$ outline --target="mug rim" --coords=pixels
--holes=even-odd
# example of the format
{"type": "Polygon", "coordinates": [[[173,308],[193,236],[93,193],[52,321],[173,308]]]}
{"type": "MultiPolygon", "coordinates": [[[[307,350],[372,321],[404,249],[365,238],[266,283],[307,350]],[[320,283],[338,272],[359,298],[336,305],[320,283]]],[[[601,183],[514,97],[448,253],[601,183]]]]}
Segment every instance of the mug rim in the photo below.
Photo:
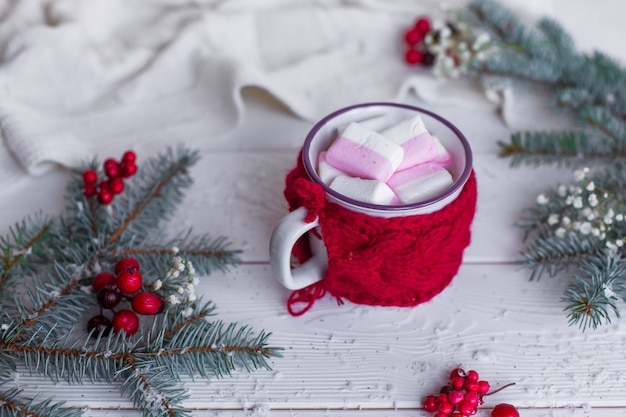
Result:
{"type": "Polygon", "coordinates": [[[384,212],[400,212],[424,208],[447,199],[459,192],[468,180],[473,168],[473,157],[471,148],[466,138],[458,128],[446,119],[439,115],[423,108],[405,104],[389,102],[369,102],[345,107],[329,114],[316,123],[306,136],[302,150],[302,159],[305,171],[310,179],[322,187],[326,193],[347,204],[360,207],[368,210],[384,212]],[[313,164],[310,160],[309,155],[312,140],[317,134],[319,130],[331,120],[342,114],[355,109],[372,106],[393,107],[415,111],[429,116],[437,120],[453,132],[460,141],[465,153],[465,166],[462,173],[446,191],[432,198],[415,203],[396,205],[384,205],[368,203],[351,198],[339,193],[332,189],[320,179],[313,164]]]}

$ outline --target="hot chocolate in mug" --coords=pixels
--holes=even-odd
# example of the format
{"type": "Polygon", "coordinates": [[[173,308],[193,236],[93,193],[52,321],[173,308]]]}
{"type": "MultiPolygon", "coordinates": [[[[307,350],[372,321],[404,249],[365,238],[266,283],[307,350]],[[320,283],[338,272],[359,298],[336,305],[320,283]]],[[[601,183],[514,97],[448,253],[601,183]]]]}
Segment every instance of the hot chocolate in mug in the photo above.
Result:
{"type": "Polygon", "coordinates": [[[275,276],[283,286],[294,291],[288,303],[289,311],[295,315],[305,313],[316,299],[328,292],[340,301],[345,299],[358,304],[397,306],[413,306],[428,300],[443,290],[457,273],[462,261],[463,251],[470,241],[470,229],[476,207],[476,183],[472,166],[472,152],[467,139],[454,125],[437,114],[421,108],[395,103],[365,103],[341,109],[321,119],[308,133],[294,169],[287,175],[284,193],[291,211],[276,226],[270,239],[270,261],[275,276]],[[410,204],[393,204],[385,205],[366,203],[339,193],[323,182],[317,170],[320,153],[326,151],[344,128],[352,122],[361,123],[379,119],[391,124],[416,116],[420,116],[427,130],[440,141],[450,157],[446,167],[452,178],[451,185],[433,197],[410,204]],[[297,313],[292,305],[303,301],[307,305],[297,313]],[[294,256],[301,262],[298,266],[291,265],[294,256]]]}

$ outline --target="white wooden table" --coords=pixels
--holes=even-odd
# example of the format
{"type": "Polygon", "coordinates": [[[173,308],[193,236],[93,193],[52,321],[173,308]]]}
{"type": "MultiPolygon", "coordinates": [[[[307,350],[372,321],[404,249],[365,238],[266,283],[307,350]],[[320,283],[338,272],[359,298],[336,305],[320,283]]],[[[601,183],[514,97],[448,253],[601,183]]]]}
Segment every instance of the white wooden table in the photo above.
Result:
{"type": "MultiPolygon", "coordinates": [[[[471,243],[459,273],[451,285],[431,301],[414,308],[384,308],[345,304],[339,307],[330,296],[319,301],[301,318],[288,315],[285,302],[290,293],[275,281],[268,260],[268,240],[275,223],[288,211],[282,195],[285,173],[293,167],[300,144],[312,123],[295,118],[264,93],[253,89],[245,94],[247,112],[244,124],[227,137],[199,142],[202,158],[192,171],[196,181],[171,227],[187,227],[229,237],[242,252],[243,264],[228,273],[212,275],[201,281],[200,292],[217,303],[219,318],[274,332],[270,344],[285,347],[283,358],[272,360],[272,371],[242,372],[220,380],[185,382],[192,396],[185,404],[198,416],[394,416],[401,417],[433,415],[420,409],[424,396],[436,393],[453,367],[475,369],[496,388],[513,381],[517,384],[489,398],[478,416],[489,416],[490,408],[503,401],[518,406],[523,417],[554,416],[582,416],[605,417],[626,416],[626,323],[620,321],[584,334],[568,325],[560,298],[567,281],[561,278],[529,282],[528,273],[516,264],[522,244],[522,232],[513,226],[522,208],[533,204],[536,195],[549,186],[568,179],[572,173],[549,168],[513,170],[497,154],[496,140],[507,140],[509,132],[495,112],[427,106],[453,122],[466,134],[473,148],[479,198],[471,243]]],[[[26,214],[40,209],[49,214],[60,213],[67,174],[61,168],[41,178],[27,178],[0,192],[0,232],[6,233],[9,226],[26,214]]],[[[140,416],[114,387],[103,384],[72,386],[52,383],[22,372],[17,383],[28,394],[53,395],[70,405],[88,408],[87,416],[140,416]]],[[[161,150],[135,149],[140,156],[161,150]]]]}

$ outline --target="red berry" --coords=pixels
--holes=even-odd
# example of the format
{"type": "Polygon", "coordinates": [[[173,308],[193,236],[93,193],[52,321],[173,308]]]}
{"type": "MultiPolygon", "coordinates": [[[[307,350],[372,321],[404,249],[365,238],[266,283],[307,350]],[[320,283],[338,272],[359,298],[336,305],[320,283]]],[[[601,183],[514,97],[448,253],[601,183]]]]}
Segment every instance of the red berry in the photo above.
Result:
{"type": "Polygon", "coordinates": [[[411,46],[417,45],[423,38],[423,33],[420,32],[416,29],[415,28],[408,30],[404,35],[404,39],[407,44],[411,46]]]}
{"type": "Polygon", "coordinates": [[[464,399],[464,394],[460,391],[453,391],[448,394],[448,402],[452,404],[452,405],[456,405],[464,399]]]}
{"type": "Polygon", "coordinates": [[[99,304],[102,308],[111,309],[115,308],[119,304],[121,300],[121,296],[120,291],[116,288],[107,286],[101,289],[97,294],[97,299],[99,304]]]}
{"type": "Polygon", "coordinates": [[[449,375],[451,382],[455,377],[459,377],[463,379],[463,381],[466,375],[465,371],[461,368],[454,368],[450,373],[450,377],[449,375]]]}
{"type": "Polygon", "coordinates": [[[477,381],[466,380],[463,387],[464,387],[465,390],[469,392],[477,392],[479,388],[479,385],[477,381]]]}
{"type": "Polygon", "coordinates": [[[464,416],[470,416],[476,413],[476,407],[469,403],[465,401],[461,401],[457,406],[457,410],[464,416]]]}
{"type": "Polygon", "coordinates": [[[137,165],[133,162],[123,162],[121,166],[121,175],[124,177],[129,177],[134,175],[137,171],[137,165]]]}
{"type": "Polygon", "coordinates": [[[431,23],[429,19],[425,17],[421,17],[416,21],[415,25],[415,29],[422,34],[425,34],[429,32],[431,28],[431,23]]]}
{"type": "Polygon", "coordinates": [[[161,300],[161,297],[154,293],[148,292],[140,292],[134,296],[131,302],[132,309],[139,314],[149,315],[153,315],[158,313],[162,310],[163,304],[161,300]]]}
{"type": "Polygon", "coordinates": [[[114,315],[113,320],[113,327],[115,332],[124,331],[127,335],[131,335],[137,332],[139,325],[139,320],[136,314],[129,310],[125,309],[119,311],[114,315]]]}
{"type": "Polygon", "coordinates": [[[490,388],[490,384],[487,381],[481,380],[479,381],[478,382],[478,393],[483,394],[483,395],[488,393],[490,388]]]}
{"type": "Polygon", "coordinates": [[[136,160],[136,154],[132,151],[127,151],[123,154],[122,161],[123,162],[135,162],[136,160]]]}
{"type": "Polygon", "coordinates": [[[87,169],[89,170],[84,171],[82,175],[84,183],[87,184],[95,184],[97,181],[98,176],[97,175],[96,171],[92,169],[87,169]]]}
{"type": "Polygon", "coordinates": [[[451,383],[452,387],[456,390],[462,390],[465,382],[465,378],[458,376],[456,376],[451,379],[451,383]]]}
{"type": "Polygon", "coordinates": [[[93,277],[92,284],[93,291],[97,293],[104,287],[107,286],[112,286],[116,285],[116,277],[112,273],[108,272],[100,272],[93,277]]]}
{"type": "Polygon", "coordinates": [[[466,392],[463,399],[466,402],[473,405],[473,406],[477,406],[480,400],[479,396],[477,392],[466,392]]]}
{"type": "Polygon", "coordinates": [[[448,417],[448,415],[444,413],[440,412],[438,412],[433,416],[436,417],[448,417]]]}
{"type": "Polygon", "coordinates": [[[422,62],[423,60],[423,54],[419,51],[415,49],[409,49],[405,54],[405,62],[408,64],[412,65],[416,65],[422,62]]]}
{"type": "Polygon", "coordinates": [[[437,410],[438,404],[437,398],[434,396],[427,396],[423,403],[424,410],[428,412],[433,412],[437,410]]]}
{"type": "Polygon", "coordinates": [[[97,337],[101,332],[104,336],[109,333],[112,327],[111,321],[106,317],[102,315],[98,315],[93,317],[88,321],[87,326],[88,331],[96,330],[92,333],[92,337],[97,337]]]}
{"type": "Polygon", "coordinates": [[[120,175],[120,167],[119,163],[115,160],[111,158],[104,161],[104,168],[105,172],[109,178],[114,178],[120,175]]]}
{"type": "Polygon", "coordinates": [[[462,417],[462,416],[459,412],[456,412],[452,413],[450,417],[462,417]]]}
{"type": "Polygon", "coordinates": [[[122,193],[124,189],[124,185],[123,180],[120,176],[115,178],[111,179],[109,183],[109,190],[110,190],[112,194],[118,194],[122,193]]]}
{"type": "Polygon", "coordinates": [[[446,402],[443,402],[438,405],[438,409],[439,411],[447,416],[448,415],[453,411],[453,407],[450,403],[446,402]]]}
{"type": "Polygon", "coordinates": [[[140,289],[142,285],[142,277],[138,270],[122,270],[117,276],[117,285],[120,291],[125,294],[130,294],[134,293],[140,289]]]}
{"type": "Polygon", "coordinates": [[[467,377],[466,375],[467,380],[472,381],[478,381],[479,379],[479,374],[475,370],[471,370],[467,372],[467,377]]]}
{"type": "Polygon", "coordinates": [[[491,417],[519,417],[519,413],[516,408],[512,405],[504,403],[495,406],[491,413],[491,417]]]}
{"type": "Polygon", "coordinates": [[[447,395],[446,393],[442,393],[438,395],[437,399],[437,403],[439,404],[445,402],[447,402],[447,395]]]}
{"type": "Polygon", "coordinates": [[[98,193],[98,200],[101,204],[106,205],[107,205],[111,203],[113,199],[113,194],[107,189],[101,189],[98,193]]]}
{"type": "Polygon", "coordinates": [[[135,271],[135,270],[139,271],[140,267],[138,262],[135,258],[127,257],[123,258],[116,262],[114,269],[115,274],[118,274],[125,270],[135,271]]]}
{"type": "Polygon", "coordinates": [[[84,195],[87,197],[92,197],[97,194],[97,189],[95,185],[93,184],[85,184],[83,188],[84,195]]]}

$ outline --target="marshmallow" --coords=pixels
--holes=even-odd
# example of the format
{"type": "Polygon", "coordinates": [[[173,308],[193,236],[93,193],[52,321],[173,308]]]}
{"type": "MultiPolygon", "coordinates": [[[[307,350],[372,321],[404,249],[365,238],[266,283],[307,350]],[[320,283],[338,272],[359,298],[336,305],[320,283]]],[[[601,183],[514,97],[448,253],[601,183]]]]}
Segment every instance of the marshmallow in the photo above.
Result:
{"type": "Polygon", "coordinates": [[[420,116],[419,115],[406,119],[393,126],[381,131],[381,135],[401,146],[404,150],[404,157],[397,170],[403,170],[419,164],[434,160],[440,153],[436,142],[426,128],[420,116]]]}
{"type": "Polygon", "coordinates": [[[432,135],[432,137],[435,143],[437,151],[437,154],[433,161],[438,163],[441,165],[446,166],[451,163],[452,158],[447,150],[436,136],[432,135]]]}
{"type": "Polygon", "coordinates": [[[342,175],[345,176],[346,174],[342,171],[336,168],[330,164],[326,161],[326,151],[324,151],[319,154],[318,159],[318,166],[317,173],[319,177],[326,185],[330,185],[335,178],[342,175]]]}
{"type": "Polygon", "coordinates": [[[400,199],[403,203],[408,204],[419,202],[438,196],[450,187],[453,183],[453,179],[450,173],[442,166],[436,163],[428,162],[408,169],[396,172],[387,183],[400,199]]]}
{"type": "Polygon", "coordinates": [[[405,152],[400,145],[396,144],[377,133],[356,123],[350,123],[345,129],[332,143],[326,153],[326,161],[348,175],[365,179],[374,179],[386,182],[396,170],[402,161],[405,152]]]}
{"type": "Polygon", "coordinates": [[[370,204],[388,205],[398,201],[394,192],[390,189],[388,185],[383,182],[376,180],[369,180],[344,176],[337,176],[330,185],[330,188],[347,197],[370,204]]]}

